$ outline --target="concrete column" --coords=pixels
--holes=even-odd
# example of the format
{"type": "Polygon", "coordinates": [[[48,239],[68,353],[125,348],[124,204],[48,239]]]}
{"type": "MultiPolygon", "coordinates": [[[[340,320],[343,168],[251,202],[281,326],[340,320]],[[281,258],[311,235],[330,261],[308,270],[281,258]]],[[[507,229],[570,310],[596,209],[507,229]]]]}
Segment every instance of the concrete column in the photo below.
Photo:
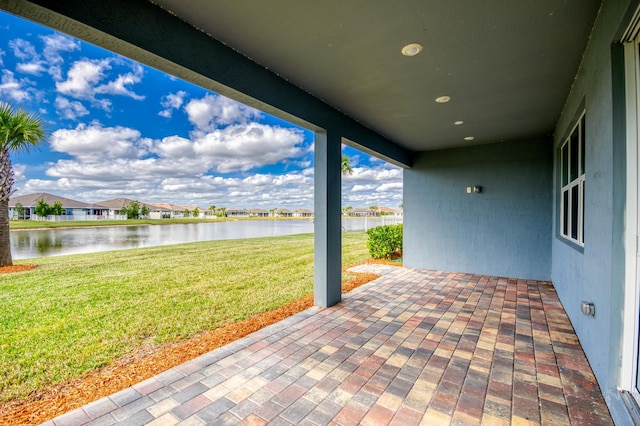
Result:
{"type": "Polygon", "coordinates": [[[315,179],[314,194],[314,266],[314,304],[323,307],[330,307],[341,301],[341,157],[341,135],[333,133],[316,132],[315,137],[314,168],[315,179]]]}

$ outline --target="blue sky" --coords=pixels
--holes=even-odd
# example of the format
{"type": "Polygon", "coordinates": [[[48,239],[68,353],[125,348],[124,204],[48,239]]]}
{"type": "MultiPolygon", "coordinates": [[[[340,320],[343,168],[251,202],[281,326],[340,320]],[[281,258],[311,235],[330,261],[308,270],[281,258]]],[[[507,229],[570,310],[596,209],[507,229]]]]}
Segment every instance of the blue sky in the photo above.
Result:
{"type": "MultiPolygon", "coordinates": [[[[38,192],[47,192],[88,202],[124,197],[150,203],[165,202],[181,205],[206,207],[210,205],[245,208],[313,208],[313,133],[133,61],[6,13],[0,11],[0,100],[41,115],[50,134],[40,150],[12,156],[16,180],[14,196],[38,192]]],[[[343,178],[343,206],[366,207],[377,205],[397,208],[402,201],[402,170],[347,146],[342,151],[350,156],[354,173],[343,178]]]]}

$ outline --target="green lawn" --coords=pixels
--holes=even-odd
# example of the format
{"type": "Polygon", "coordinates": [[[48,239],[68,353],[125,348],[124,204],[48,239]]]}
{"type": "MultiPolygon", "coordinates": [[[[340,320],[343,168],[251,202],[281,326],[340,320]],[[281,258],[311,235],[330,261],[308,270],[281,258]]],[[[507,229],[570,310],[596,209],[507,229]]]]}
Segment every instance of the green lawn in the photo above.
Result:
{"type": "MultiPolygon", "coordinates": [[[[25,272],[0,276],[0,402],[27,395],[33,390],[75,377],[106,364],[144,343],[159,344],[188,337],[197,332],[240,320],[276,307],[313,291],[313,235],[307,234],[294,236],[197,243],[79,255],[52,257],[17,262],[39,264],[38,268],[25,272]]],[[[343,234],[343,261],[345,265],[368,258],[365,232],[343,234]]]]}

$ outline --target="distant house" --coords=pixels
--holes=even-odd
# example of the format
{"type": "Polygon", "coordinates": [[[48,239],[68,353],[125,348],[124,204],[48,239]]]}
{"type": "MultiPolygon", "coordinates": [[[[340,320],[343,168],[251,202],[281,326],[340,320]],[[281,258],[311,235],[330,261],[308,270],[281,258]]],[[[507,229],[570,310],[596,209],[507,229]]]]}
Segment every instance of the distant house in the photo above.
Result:
{"type": "Polygon", "coordinates": [[[314,213],[313,211],[306,209],[298,209],[293,212],[293,217],[303,217],[308,218],[313,217],[314,213]]]}
{"type": "Polygon", "coordinates": [[[106,219],[110,217],[109,208],[98,203],[91,204],[47,193],[41,192],[10,198],[9,203],[9,218],[17,218],[18,214],[17,205],[21,205],[23,209],[22,218],[27,219],[36,219],[35,208],[40,200],[44,200],[48,205],[52,206],[57,202],[61,203],[64,210],[62,216],[72,217],[77,220],[81,220],[91,218],[102,218],[106,219]]]}
{"type": "Polygon", "coordinates": [[[168,218],[184,218],[184,211],[190,209],[186,208],[188,207],[175,205],[168,203],[154,203],[149,205],[151,209],[152,206],[159,209],[163,209],[165,211],[164,215],[168,215],[168,218]]]}
{"type": "Polygon", "coordinates": [[[369,217],[380,216],[380,212],[376,209],[362,208],[353,208],[346,213],[350,216],[359,217],[369,217]]]}
{"type": "Polygon", "coordinates": [[[148,217],[152,219],[159,219],[169,217],[168,210],[150,204],[144,203],[139,201],[127,198],[115,198],[99,202],[99,204],[105,206],[109,208],[109,214],[114,215],[126,215],[126,209],[132,202],[136,201],[142,206],[146,206],[149,212],[148,217]]]}
{"type": "Polygon", "coordinates": [[[117,198],[113,199],[105,200],[98,203],[108,208],[110,214],[114,214],[121,215],[125,209],[133,200],[126,198],[117,198]]]}
{"type": "Polygon", "coordinates": [[[186,209],[190,212],[190,217],[195,218],[204,218],[206,215],[206,209],[202,208],[203,207],[192,205],[194,206],[183,206],[183,214],[186,209]],[[194,211],[198,211],[198,214],[194,217],[193,215],[194,211]]]}
{"type": "Polygon", "coordinates": [[[272,213],[272,216],[275,217],[291,217],[293,216],[293,212],[291,210],[285,209],[274,209],[272,213]]]}
{"type": "Polygon", "coordinates": [[[403,216],[403,211],[399,209],[390,208],[390,207],[379,206],[378,209],[380,215],[395,216],[403,216]]]}
{"type": "Polygon", "coordinates": [[[249,216],[252,217],[267,217],[269,216],[269,212],[267,210],[255,208],[256,209],[250,209],[249,212],[249,216]]]}
{"type": "MultiPolygon", "coordinates": [[[[198,219],[223,214],[228,217],[289,217],[310,218],[314,216],[314,211],[307,209],[298,209],[294,211],[287,209],[278,209],[266,210],[258,208],[248,209],[231,207],[211,210],[194,205],[190,206],[176,205],[169,203],[147,203],[129,198],[115,198],[92,204],[82,202],[42,192],[11,198],[9,204],[9,218],[18,218],[18,212],[15,207],[18,204],[22,205],[22,218],[35,218],[35,208],[39,200],[43,199],[47,204],[52,205],[58,201],[62,203],[64,210],[64,216],[73,217],[77,220],[96,220],[96,218],[107,219],[121,219],[126,218],[126,210],[131,203],[136,202],[148,209],[147,217],[151,219],[176,218],[192,218],[194,210],[198,209],[198,219]],[[189,212],[188,216],[184,214],[187,210],[189,212]]],[[[361,210],[370,215],[375,215],[367,209],[352,209],[356,211],[361,210]]],[[[395,209],[381,208],[389,210],[388,215],[395,209]]]]}
{"type": "Polygon", "coordinates": [[[226,216],[229,217],[248,217],[249,215],[249,211],[245,209],[233,208],[227,208],[226,211],[226,216]]]}

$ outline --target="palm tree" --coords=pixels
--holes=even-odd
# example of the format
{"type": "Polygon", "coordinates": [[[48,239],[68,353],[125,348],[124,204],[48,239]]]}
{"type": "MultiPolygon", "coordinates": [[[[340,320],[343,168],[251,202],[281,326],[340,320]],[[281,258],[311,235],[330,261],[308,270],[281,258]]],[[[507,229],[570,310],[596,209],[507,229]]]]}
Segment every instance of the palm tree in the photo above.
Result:
{"type": "Polygon", "coordinates": [[[350,160],[348,156],[342,154],[341,159],[341,170],[343,175],[347,174],[351,175],[353,172],[352,168],[350,164],[350,160]]]}
{"type": "Polygon", "coordinates": [[[39,116],[27,112],[21,109],[15,109],[7,103],[0,103],[0,267],[12,265],[9,228],[8,205],[10,197],[13,193],[14,175],[10,154],[20,152],[27,152],[32,148],[38,145],[45,137],[45,132],[43,124],[39,116]]]}

